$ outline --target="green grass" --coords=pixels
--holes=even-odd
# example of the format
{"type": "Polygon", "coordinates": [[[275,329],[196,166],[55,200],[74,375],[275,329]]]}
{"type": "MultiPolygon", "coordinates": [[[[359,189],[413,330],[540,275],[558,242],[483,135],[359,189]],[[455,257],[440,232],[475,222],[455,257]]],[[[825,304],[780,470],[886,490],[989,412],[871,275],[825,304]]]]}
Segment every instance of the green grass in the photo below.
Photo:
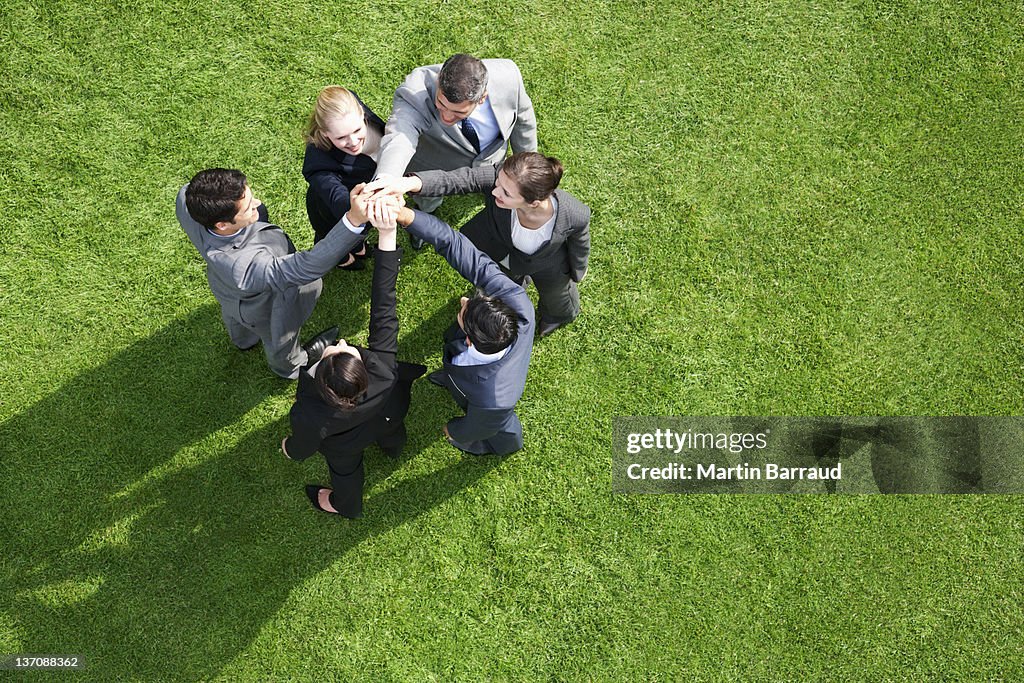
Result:
{"type": "MultiPolygon", "coordinates": [[[[0,211],[0,437],[3,550],[0,568],[0,653],[81,653],[89,662],[77,680],[1019,680],[1024,674],[1024,535],[1019,496],[613,496],[610,472],[611,418],[620,415],[1023,414],[1022,248],[1024,14],[1019,3],[892,0],[830,2],[376,3],[65,3],[0,0],[0,211]],[[382,116],[405,72],[458,51],[516,60],[537,109],[541,150],[564,159],[564,186],[593,207],[593,253],[579,321],[536,346],[526,393],[519,406],[528,447],[506,460],[460,458],[439,436],[455,405],[427,382],[414,387],[408,453],[397,463],[369,450],[366,519],[353,523],[314,514],[301,491],[304,482],[327,481],[322,459],[289,464],[277,453],[294,387],[271,376],[259,351],[241,354],[229,345],[197,255],[173,219],[174,193],[197,169],[238,166],[301,249],[313,241],[304,215],[301,128],[319,88],[331,82],[352,87],[382,116]]],[[[441,338],[465,285],[429,251],[408,254],[399,281],[402,356],[438,366],[441,338]]],[[[365,341],[369,272],[331,274],[306,334],[336,322],[349,340],[365,341]]],[[[458,226],[481,205],[472,198],[447,202],[440,215],[458,226]]]]}

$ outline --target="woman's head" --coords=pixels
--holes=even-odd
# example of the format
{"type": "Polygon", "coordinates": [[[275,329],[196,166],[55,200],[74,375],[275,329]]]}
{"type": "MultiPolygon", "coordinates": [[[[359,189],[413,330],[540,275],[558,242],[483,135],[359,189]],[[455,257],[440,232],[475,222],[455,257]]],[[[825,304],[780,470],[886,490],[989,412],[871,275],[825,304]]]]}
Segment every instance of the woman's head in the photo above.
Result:
{"type": "Polygon", "coordinates": [[[511,209],[534,205],[547,199],[558,186],[564,170],[560,161],[554,157],[548,157],[536,152],[521,152],[508,157],[503,164],[493,194],[499,206],[511,209]]]}
{"type": "Polygon", "coordinates": [[[354,408],[360,398],[368,388],[369,378],[358,349],[349,345],[343,340],[339,340],[336,344],[328,347],[324,350],[315,374],[319,394],[327,404],[337,408],[348,409],[354,408]]]}
{"type": "Polygon", "coordinates": [[[349,154],[357,155],[361,152],[366,140],[367,134],[364,110],[358,100],[348,89],[331,84],[321,91],[316,101],[307,129],[306,140],[322,150],[327,151],[333,147],[349,154]]]}

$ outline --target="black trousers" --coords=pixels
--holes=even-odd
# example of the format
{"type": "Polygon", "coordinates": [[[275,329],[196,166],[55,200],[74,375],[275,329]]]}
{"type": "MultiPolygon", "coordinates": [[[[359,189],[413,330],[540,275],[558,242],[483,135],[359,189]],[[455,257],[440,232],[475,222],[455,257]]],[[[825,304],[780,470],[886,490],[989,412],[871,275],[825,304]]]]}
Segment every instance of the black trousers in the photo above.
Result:
{"type": "MultiPolygon", "coordinates": [[[[423,365],[399,362],[396,382],[384,407],[374,418],[373,433],[378,446],[396,458],[408,439],[404,419],[410,406],[412,382],[426,372],[427,368],[423,365]]],[[[364,448],[351,451],[329,451],[324,453],[330,475],[332,492],[330,496],[331,505],[343,515],[354,518],[361,517],[363,508],[363,489],[365,477],[364,464],[364,448]]]]}

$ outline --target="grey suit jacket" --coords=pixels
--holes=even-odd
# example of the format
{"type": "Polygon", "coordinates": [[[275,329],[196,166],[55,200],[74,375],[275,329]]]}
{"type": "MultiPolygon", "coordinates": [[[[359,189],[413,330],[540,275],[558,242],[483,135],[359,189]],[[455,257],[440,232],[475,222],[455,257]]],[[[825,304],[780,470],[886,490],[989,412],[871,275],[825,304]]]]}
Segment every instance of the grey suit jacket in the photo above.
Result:
{"type": "Polygon", "coordinates": [[[509,255],[509,270],[517,276],[527,275],[558,267],[574,281],[579,283],[586,274],[590,249],[589,221],[591,210],[568,192],[558,189],[554,193],[558,203],[558,211],[551,239],[531,256],[515,250],[512,238],[512,210],[498,207],[491,193],[500,169],[499,165],[457,169],[452,171],[423,171],[415,173],[422,182],[421,195],[430,196],[482,192],[485,198],[485,208],[461,229],[476,245],[497,262],[509,255]]]}
{"type": "Polygon", "coordinates": [[[526,92],[521,74],[515,63],[506,59],[484,59],[488,74],[488,98],[499,125],[499,138],[478,154],[462,133],[459,125],[445,126],[441,121],[434,103],[441,64],[419,67],[409,74],[394,95],[392,112],[386,126],[377,168],[377,175],[402,176],[406,170],[449,169],[493,163],[504,158],[510,145],[514,152],[537,150],[536,121],[532,103],[526,92]]]}
{"type": "Polygon", "coordinates": [[[207,278],[212,291],[221,306],[224,317],[238,322],[255,331],[268,346],[279,348],[293,344],[302,324],[309,315],[320,291],[320,278],[363,238],[344,227],[335,230],[308,251],[297,252],[289,237],[277,225],[257,221],[231,237],[221,237],[213,234],[189,215],[185,202],[186,185],[177,193],[176,214],[180,225],[207,264],[207,278]]]}

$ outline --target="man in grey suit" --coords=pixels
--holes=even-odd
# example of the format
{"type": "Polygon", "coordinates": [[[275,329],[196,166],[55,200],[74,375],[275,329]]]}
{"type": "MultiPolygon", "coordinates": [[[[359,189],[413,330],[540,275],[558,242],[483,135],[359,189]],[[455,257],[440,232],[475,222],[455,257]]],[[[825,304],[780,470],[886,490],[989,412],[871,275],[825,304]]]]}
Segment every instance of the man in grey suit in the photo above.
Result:
{"type": "Polygon", "coordinates": [[[175,213],[182,228],[206,262],[208,283],[221,306],[222,318],[232,343],[241,350],[251,348],[261,341],[271,370],[285,379],[295,379],[307,359],[307,352],[299,345],[299,330],[312,312],[322,288],[321,277],[332,269],[363,238],[366,204],[362,191],[353,193],[352,207],[336,228],[310,250],[298,253],[289,237],[277,226],[269,223],[265,207],[254,196],[243,173],[237,170],[209,169],[197,173],[178,193],[175,213]]]}
{"type": "MultiPolygon", "coordinates": [[[[481,60],[466,54],[455,54],[444,63],[420,67],[411,72],[395,93],[392,110],[381,145],[376,177],[383,179],[401,177],[406,171],[445,170],[500,163],[508,152],[533,151],[537,149],[536,120],[532,103],[526,92],[522,76],[516,64],[506,59],[481,60]]],[[[441,197],[417,197],[416,204],[421,210],[432,212],[441,204],[441,197]]],[[[375,182],[369,185],[370,191],[384,186],[375,182]]]]}
{"type": "Polygon", "coordinates": [[[446,333],[442,368],[429,376],[430,381],[445,388],[466,414],[448,421],[444,428],[445,437],[456,448],[475,455],[491,454],[506,455],[523,447],[522,426],[514,408],[524,390],[535,331],[535,316],[533,306],[525,290],[504,274],[496,263],[473,245],[469,239],[432,215],[402,207],[397,221],[408,228],[409,233],[431,243],[453,268],[478,288],[478,292],[472,299],[463,297],[456,321],[446,333]]]}

